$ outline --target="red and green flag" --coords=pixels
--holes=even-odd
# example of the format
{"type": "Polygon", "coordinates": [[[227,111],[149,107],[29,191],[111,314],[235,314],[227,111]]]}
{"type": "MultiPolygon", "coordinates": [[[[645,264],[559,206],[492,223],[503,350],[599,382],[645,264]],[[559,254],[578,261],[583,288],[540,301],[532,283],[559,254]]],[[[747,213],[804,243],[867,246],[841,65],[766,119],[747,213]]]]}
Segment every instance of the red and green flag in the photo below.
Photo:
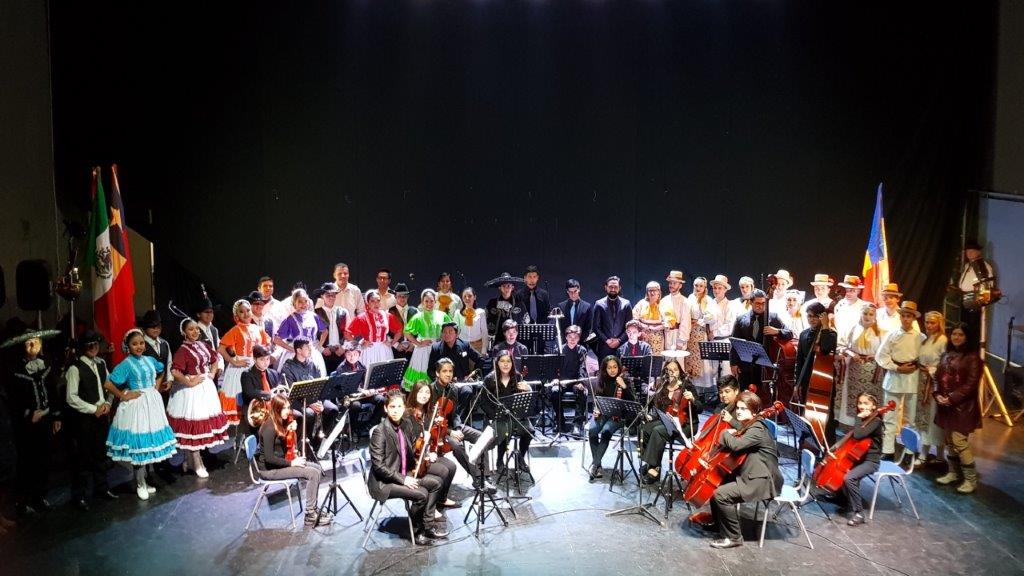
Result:
{"type": "Polygon", "coordinates": [[[89,244],[87,256],[91,271],[93,292],[94,318],[97,330],[114,345],[114,363],[124,358],[120,345],[123,335],[135,325],[134,297],[135,289],[130,257],[127,231],[117,175],[117,166],[112,165],[112,187],[109,209],[106,201],[100,166],[93,169],[91,189],[93,206],[91,217],[89,244]]]}

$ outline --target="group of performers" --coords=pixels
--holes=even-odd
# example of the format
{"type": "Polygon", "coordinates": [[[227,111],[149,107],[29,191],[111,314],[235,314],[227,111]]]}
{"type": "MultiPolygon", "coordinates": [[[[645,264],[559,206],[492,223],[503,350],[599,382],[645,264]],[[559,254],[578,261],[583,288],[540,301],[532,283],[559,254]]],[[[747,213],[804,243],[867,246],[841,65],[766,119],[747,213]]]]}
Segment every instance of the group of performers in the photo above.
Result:
{"type": "Polygon", "coordinates": [[[924,439],[920,459],[948,451],[949,472],[937,480],[970,494],[978,484],[968,437],[980,425],[978,331],[958,323],[949,334],[941,313],[922,314],[893,284],[886,286],[884,307],[861,301],[861,278],[848,274],[840,284],[821,273],[810,283],[815,297],[805,302],[788,272],[780,269],[766,294],[748,277],[740,278],[740,298],[727,299],[731,286],[726,275],[693,279],[694,292],[684,297],[682,271],[668,272],[666,297],[659,282],[650,282],[636,306],[620,294],[620,279],[612,275],[604,283],[605,296],[592,304],[582,299],[578,280],[566,281],[566,299],[556,304],[538,284],[539,270],[530,266],[522,279],[505,274],[490,283],[498,292],[480,309],[472,287],[453,294],[450,275],[442,273],[436,289],[422,289],[415,309],[407,285],[390,286],[390,270],[378,270],[375,289],[364,292],[349,281],[349,267],[340,263],[312,296],[299,286],[284,301],[275,299],[273,278],[262,277],[255,291],[231,305],[234,324],[222,337],[212,323],[215,307],[207,298],[178,324],[182,342],[175,352],[161,334],[163,321],[154,309],[120,339],[126,358],[109,371],[101,353],[101,337],[91,331],[77,341],[77,357],[63,370],[64,402],[53,402],[55,376],[40,356],[42,335],[25,337],[24,354],[0,400],[8,404],[17,443],[17,501],[22,511],[45,508],[47,441],[67,423],[74,442],[75,502],[86,510],[93,495],[115,496],[106,485],[104,458],[132,468],[137,497],[145,501],[155,492],[146,470],[184,451],[182,471],[208,478],[201,452],[228,441],[230,426],[251,427],[259,442],[258,473],[268,479],[299,478],[306,483],[306,524],[330,523],[331,515],[315,510],[323,469],[303,454],[317,433],[297,434],[299,419],[314,419],[322,432],[347,410],[358,434],[369,436],[371,466],[369,489],[375,499],[408,498],[418,544],[446,537],[439,508],[460,505],[447,497],[456,467],[444,455],[450,452],[480,492],[496,491],[481,461],[471,461],[465,443],[480,442],[482,432],[468,424],[476,405],[493,425],[499,475],[529,471],[528,449],[536,431],[528,418],[513,417],[502,399],[535,388],[523,378],[524,359],[532,354],[559,353],[559,377],[545,388],[555,409],[575,407],[574,425],[585,431],[591,448],[590,480],[603,478],[603,458],[616,431],[633,423],[602,413],[595,401],[600,396],[642,403],[645,415],[635,423],[641,440],[642,483],[655,484],[667,473],[663,461],[667,444],[682,435],[687,443],[706,440],[710,420],[727,423],[713,441],[715,449],[748,456],[713,492],[710,527],[720,532],[712,546],[726,548],[742,544],[735,503],[772,498],[781,488],[777,446],[759,412],[777,399],[803,411],[816,356],[833,356],[838,382],[827,405],[830,444],[839,426],[850,427],[854,439],[870,438],[871,448],[847,475],[844,487],[852,526],[863,522],[859,480],[877,469],[880,458],[895,459],[895,439],[901,426],[914,426],[924,439]],[[288,400],[287,387],[296,382],[365,371],[367,366],[396,358],[409,360],[400,390],[369,390],[355,398],[326,398],[304,405],[288,400]],[[700,343],[729,338],[782,346],[793,341],[792,394],[784,398],[774,384],[784,379],[731,352],[729,361],[703,359],[700,343]],[[556,324],[560,349],[545,341],[519,342],[519,327],[525,323],[556,324]],[[622,358],[665,356],[660,374],[629,374],[622,358]],[[258,422],[247,422],[242,413],[255,402],[264,411],[258,422]],[[893,400],[900,407],[878,418],[879,407],[893,400]],[[422,442],[441,422],[444,437],[422,442]],[[465,384],[488,365],[483,381],[465,384]],[[676,422],[670,430],[659,413],[676,422]],[[700,423],[706,408],[712,417],[700,423]]]}

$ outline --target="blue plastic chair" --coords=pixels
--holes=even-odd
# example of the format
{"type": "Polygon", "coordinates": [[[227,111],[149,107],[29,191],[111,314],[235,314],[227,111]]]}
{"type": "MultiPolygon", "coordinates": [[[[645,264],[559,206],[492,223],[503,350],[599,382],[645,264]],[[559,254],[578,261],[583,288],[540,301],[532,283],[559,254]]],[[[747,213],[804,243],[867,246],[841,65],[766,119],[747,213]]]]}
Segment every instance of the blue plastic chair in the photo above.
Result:
{"type": "Polygon", "coordinates": [[[915,466],[915,461],[920,449],[920,434],[911,427],[904,427],[900,434],[900,441],[902,448],[899,453],[899,458],[894,462],[881,460],[878,472],[869,476],[875,483],[869,514],[869,519],[873,519],[873,515],[880,486],[882,479],[888,479],[897,501],[897,506],[903,505],[896,487],[897,483],[903,488],[916,518],[921,520],[910,494],[906,479],[912,474],[915,466]],[[911,455],[909,468],[905,469],[897,463],[902,462],[908,453],[911,455]]]}
{"type": "Polygon", "coordinates": [[[761,421],[767,426],[771,434],[772,438],[777,440],[778,436],[778,427],[777,423],[773,420],[765,418],[761,421]]]}
{"type": "MultiPolygon", "coordinates": [[[[283,487],[288,498],[292,526],[293,530],[296,526],[295,518],[297,515],[294,511],[292,504],[291,485],[298,487],[299,479],[267,480],[260,477],[255,465],[255,457],[258,445],[255,435],[248,435],[243,443],[248,462],[250,477],[253,483],[261,487],[257,500],[245,528],[249,529],[253,518],[258,517],[258,509],[272,487],[283,487]]],[[[300,514],[302,511],[301,491],[298,497],[300,514]]]]}

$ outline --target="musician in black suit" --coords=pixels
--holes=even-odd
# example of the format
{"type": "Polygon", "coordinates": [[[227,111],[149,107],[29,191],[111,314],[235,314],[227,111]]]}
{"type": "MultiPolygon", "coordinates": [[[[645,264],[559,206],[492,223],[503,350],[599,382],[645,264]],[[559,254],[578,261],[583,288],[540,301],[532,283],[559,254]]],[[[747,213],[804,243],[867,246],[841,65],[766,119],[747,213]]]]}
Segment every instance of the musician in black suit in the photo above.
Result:
{"type": "Polygon", "coordinates": [[[564,317],[558,320],[558,328],[565,341],[566,335],[566,330],[569,326],[576,325],[581,329],[581,339],[586,340],[592,332],[592,323],[593,305],[581,299],[581,285],[577,279],[569,279],[566,283],[566,290],[568,298],[557,305],[564,317]]]}
{"type": "MultiPolygon", "coordinates": [[[[816,339],[822,353],[827,354],[834,354],[837,348],[837,334],[833,329],[823,327],[822,318],[827,317],[826,307],[817,301],[808,306],[806,316],[809,327],[800,334],[795,365],[794,386],[793,398],[798,398],[799,404],[804,404],[807,396],[807,386],[811,377],[811,370],[815,361],[815,351],[814,347],[816,339]],[[818,336],[820,331],[820,340],[818,336]]],[[[826,427],[826,437],[831,441],[835,436],[836,421],[833,415],[833,403],[837,386],[833,386],[829,409],[828,423],[826,427]]]]}
{"type": "Polygon", "coordinates": [[[642,326],[640,320],[630,320],[626,325],[626,341],[618,348],[617,355],[620,357],[636,357],[649,356],[653,354],[653,350],[649,343],[639,340],[642,326]]]}
{"type": "MultiPolygon", "coordinates": [[[[395,305],[387,311],[399,320],[403,327],[419,310],[408,303],[409,297],[409,287],[404,283],[398,283],[395,288],[395,305]]],[[[393,346],[395,358],[400,358],[411,359],[412,353],[412,346],[406,339],[403,332],[389,334],[389,337],[393,338],[393,346]]]]}
{"type": "MultiPolygon", "coordinates": [[[[257,399],[270,400],[272,390],[283,383],[280,373],[269,367],[274,359],[268,347],[261,345],[255,345],[252,352],[254,360],[253,366],[240,375],[243,403],[238,407],[239,411],[247,411],[251,401],[257,399]]],[[[247,417],[242,417],[240,425],[246,430],[253,432],[249,426],[247,417]]]]}
{"type": "Polygon", "coordinates": [[[401,498],[410,502],[409,514],[413,524],[415,543],[419,545],[431,545],[434,539],[445,538],[448,533],[434,524],[431,517],[429,526],[425,517],[426,509],[436,509],[437,499],[443,485],[443,479],[429,472],[419,478],[414,477],[417,463],[413,447],[418,430],[412,420],[403,418],[405,411],[405,402],[402,390],[394,390],[388,393],[386,408],[387,415],[375,429],[370,439],[371,470],[367,482],[368,491],[375,500],[382,502],[390,498],[401,498]]]}
{"type": "Polygon", "coordinates": [[[620,286],[620,279],[616,276],[610,276],[605,282],[606,297],[599,300],[594,304],[592,329],[597,337],[597,356],[603,358],[609,355],[617,355],[619,346],[625,341],[625,327],[627,322],[632,319],[632,309],[630,301],[619,296],[620,286]]]}
{"type": "MultiPolygon", "coordinates": [[[[782,341],[789,341],[793,336],[792,331],[786,327],[777,314],[767,312],[767,298],[764,292],[760,290],[754,290],[750,293],[751,309],[736,319],[731,337],[764,344],[764,336],[775,336],[782,341]],[[767,325],[763,325],[767,315],[767,325]]],[[[761,386],[760,366],[752,363],[741,363],[738,355],[733,347],[730,354],[730,364],[733,375],[737,377],[744,391],[751,382],[761,386]]]]}
{"type": "MultiPolygon", "coordinates": [[[[561,360],[558,378],[562,382],[584,379],[588,376],[586,362],[588,351],[586,347],[580,343],[582,330],[579,326],[571,325],[566,328],[565,335],[565,342],[561,351],[561,360]]],[[[586,420],[586,406],[589,387],[586,379],[570,384],[562,384],[551,388],[550,399],[558,415],[562,413],[562,401],[564,393],[571,389],[574,394],[576,409],[573,421],[574,428],[578,427],[582,430],[586,420]]]]}
{"type": "MultiPolygon", "coordinates": [[[[458,330],[456,322],[448,322],[442,325],[441,340],[432,345],[429,357],[427,371],[428,375],[432,381],[437,379],[436,368],[440,359],[445,358],[451,360],[454,370],[454,379],[463,382],[471,372],[470,361],[475,366],[482,366],[482,358],[479,353],[464,341],[458,338],[458,330]]],[[[473,391],[472,387],[466,386],[458,389],[456,405],[459,415],[464,414],[469,406],[473,391]]]]}
{"type": "Polygon", "coordinates": [[[515,320],[509,319],[504,322],[502,326],[502,340],[493,346],[490,353],[490,357],[495,358],[503,351],[507,351],[512,357],[516,372],[521,374],[522,366],[522,357],[529,354],[527,347],[517,341],[518,335],[518,324],[515,320]]]}
{"type": "Polygon", "coordinates": [[[526,268],[524,277],[525,285],[518,292],[518,297],[530,319],[530,323],[547,323],[551,309],[550,298],[548,291],[538,286],[539,280],[539,271],[537,266],[531,265],[526,268]]]}
{"type": "Polygon", "coordinates": [[[730,548],[743,545],[739,512],[736,505],[742,502],[757,502],[775,497],[781,490],[783,479],[779,469],[777,444],[769,429],[756,414],[761,411],[761,402],[757,395],[749,391],[740,392],[736,402],[735,413],[742,426],[740,430],[728,429],[720,436],[719,442],[724,449],[734,453],[748,455],[731,480],[720,485],[715,491],[711,502],[712,514],[721,536],[710,544],[715,548],[730,548]]]}

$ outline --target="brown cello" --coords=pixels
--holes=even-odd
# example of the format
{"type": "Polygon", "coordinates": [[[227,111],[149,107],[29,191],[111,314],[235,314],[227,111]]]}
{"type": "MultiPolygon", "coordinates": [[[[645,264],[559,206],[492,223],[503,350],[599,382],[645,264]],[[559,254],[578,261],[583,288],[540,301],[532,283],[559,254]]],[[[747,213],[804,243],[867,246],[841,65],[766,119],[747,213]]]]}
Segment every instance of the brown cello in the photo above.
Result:
{"type": "MultiPolygon", "coordinates": [[[[812,478],[817,486],[837,493],[842,488],[846,474],[863,459],[870,447],[871,441],[870,437],[858,439],[853,438],[852,428],[836,445],[835,450],[829,450],[825,458],[816,466],[812,478]]],[[[895,400],[890,400],[887,405],[876,410],[865,420],[866,424],[896,408],[895,400]]]]}
{"type": "MultiPolygon", "coordinates": [[[[684,500],[695,507],[703,507],[713,496],[715,491],[727,477],[734,473],[746,461],[747,453],[735,453],[728,450],[718,444],[705,458],[701,458],[698,462],[699,467],[695,470],[683,495],[684,500]]],[[[785,409],[783,402],[777,401],[772,405],[758,413],[758,417],[751,420],[734,434],[741,437],[760,418],[770,418],[785,409]]]]}

